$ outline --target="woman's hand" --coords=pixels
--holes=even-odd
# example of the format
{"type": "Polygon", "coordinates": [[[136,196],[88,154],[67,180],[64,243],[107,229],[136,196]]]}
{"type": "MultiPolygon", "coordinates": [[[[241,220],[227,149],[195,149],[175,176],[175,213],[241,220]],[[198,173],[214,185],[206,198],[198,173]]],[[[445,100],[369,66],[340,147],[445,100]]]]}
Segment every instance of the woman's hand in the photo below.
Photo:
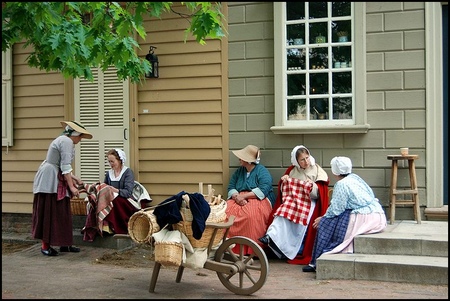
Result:
{"type": "Polygon", "coordinates": [[[80,185],[84,186],[84,184],[82,180],[80,180],[82,179],[72,174],[72,178],[76,185],[80,185]]]}
{"type": "Polygon", "coordinates": [[[287,181],[289,179],[289,175],[283,175],[281,178],[282,181],[287,181]]]}
{"type": "Polygon", "coordinates": [[[318,217],[314,220],[313,224],[313,228],[317,229],[321,219],[322,219],[323,216],[319,216],[321,217],[318,217]]]}
{"type": "Polygon", "coordinates": [[[71,189],[70,190],[73,196],[75,197],[79,197],[80,192],[79,191],[77,187],[73,186],[69,188],[71,189]]]}
{"type": "Polygon", "coordinates": [[[248,202],[244,196],[242,195],[236,194],[232,196],[236,203],[239,205],[243,206],[247,204],[248,202]]]}

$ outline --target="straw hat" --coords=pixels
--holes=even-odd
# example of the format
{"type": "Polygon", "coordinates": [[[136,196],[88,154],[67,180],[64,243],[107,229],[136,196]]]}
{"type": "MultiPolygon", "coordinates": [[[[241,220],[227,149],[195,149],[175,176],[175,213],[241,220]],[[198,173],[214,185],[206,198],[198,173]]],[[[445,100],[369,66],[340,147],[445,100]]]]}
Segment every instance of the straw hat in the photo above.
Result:
{"type": "Polygon", "coordinates": [[[86,130],[84,126],[80,123],[76,121],[62,121],[60,122],[64,129],[67,125],[68,126],[77,132],[81,133],[82,134],[82,138],[91,139],[93,138],[93,135],[86,130]]]}
{"type": "Polygon", "coordinates": [[[253,145],[249,145],[244,148],[240,150],[232,151],[238,158],[246,162],[259,164],[260,158],[260,153],[259,148],[253,145]]]}
{"type": "Polygon", "coordinates": [[[335,175],[341,175],[350,174],[352,169],[352,164],[351,159],[347,157],[339,156],[340,157],[335,157],[331,160],[330,165],[331,165],[332,173],[335,175]]]}

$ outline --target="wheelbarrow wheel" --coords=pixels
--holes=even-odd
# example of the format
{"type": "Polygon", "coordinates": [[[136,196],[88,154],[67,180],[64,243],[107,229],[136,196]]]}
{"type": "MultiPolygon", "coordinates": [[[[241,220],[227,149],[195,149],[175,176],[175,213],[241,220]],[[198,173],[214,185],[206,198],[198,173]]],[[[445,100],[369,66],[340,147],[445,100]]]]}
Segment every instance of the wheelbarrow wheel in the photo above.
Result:
{"type": "Polygon", "coordinates": [[[268,261],[266,255],[260,246],[252,240],[248,238],[240,236],[236,236],[228,239],[223,242],[215,252],[214,260],[221,263],[233,265],[237,267],[237,272],[231,274],[229,273],[217,272],[218,277],[223,285],[232,292],[239,295],[250,295],[259,290],[265,283],[268,275],[269,269],[268,261]],[[250,255],[244,254],[244,246],[250,247],[254,253],[250,255]],[[234,253],[232,249],[236,243],[240,246],[238,254],[234,253]]]}

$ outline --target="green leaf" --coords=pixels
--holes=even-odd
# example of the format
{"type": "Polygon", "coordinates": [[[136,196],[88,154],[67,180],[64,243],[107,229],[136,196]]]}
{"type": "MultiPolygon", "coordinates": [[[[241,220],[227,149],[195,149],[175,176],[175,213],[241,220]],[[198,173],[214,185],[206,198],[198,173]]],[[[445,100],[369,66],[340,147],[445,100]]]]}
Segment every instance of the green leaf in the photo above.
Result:
{"type": "MultiPolygon", "coordinates": [[[[59,71],[66,77],[83,77],[89,80],[93,80],[92,67],[100,67],[105,69],[112,65],[116,66],[118,77],[123,80],[128,79],[135,83],[143,81],[145,73],[150,71],[151,67],[147,60],[138,56],[137,51],[142,48],[135,38],[136,34],[145,42],[147,33],[144,24],[144,17],[160,18],[162,14],[172,12],[172,2],[124,2],[122,7],[119,2],[3,2],[2,13],[2,51],[7,50],[19,42],[25,42],[23,47],[31,47],[32,51],[27,59],[27,65],[48,71],[59,71]],[[90,20],[86,24],[84,20],[90,20]]],[[[220,10],[220,3],[214,2],[181,2],[192,15],[186,17],[191,19],[190,25],[186,30],[186,34],[190,33],[194,35],[197,42],[203,45],[208,38],[219,39],[224,36],[222,22],[223,16],[220,10]]]]}

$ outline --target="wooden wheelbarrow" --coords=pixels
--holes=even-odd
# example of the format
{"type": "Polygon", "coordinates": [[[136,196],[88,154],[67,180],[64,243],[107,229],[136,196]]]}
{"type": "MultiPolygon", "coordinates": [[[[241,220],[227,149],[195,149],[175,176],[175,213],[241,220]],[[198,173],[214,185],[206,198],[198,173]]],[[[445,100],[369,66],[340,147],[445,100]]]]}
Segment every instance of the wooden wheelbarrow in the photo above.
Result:
{"type": "MultiPolygon", "coordinates": [[[[259,245],[251,239],[242,236],[238,236],[227,238],[228,231],[234,221],[235,217],[231,215],[227,221],[219,223],[207,223],[207,226],[214,229],[207,248],[207,260],[202,267],[216,272],[219,279],[224,286],[233,293],[240,295],[250,295],[256,292],[265,284],[269,271],[269,266],[267,257],[265,253],[259,245]],[[215,238],[218,232],[223,229],[226,231],[220,231],[223,235],[222,241],[215,251],[213,257],[210,256],[215,238]],[[244,245],[253,250],[253,254],[249,255],[244,253],[244,245]],[[233,252],[232,249],[237,243],[240,247],[238,253],[233,252]]],[[[150,283],[149,292],[154,293],[158,277],[161,267],[161,263],[155,262],[150,283]]],[[[180,283],[185,268],[182,263],[178,268],[175,282],[180,283]]],[[[123,238],[128,235],[117,235],[117,238],[123,238]]]]}

